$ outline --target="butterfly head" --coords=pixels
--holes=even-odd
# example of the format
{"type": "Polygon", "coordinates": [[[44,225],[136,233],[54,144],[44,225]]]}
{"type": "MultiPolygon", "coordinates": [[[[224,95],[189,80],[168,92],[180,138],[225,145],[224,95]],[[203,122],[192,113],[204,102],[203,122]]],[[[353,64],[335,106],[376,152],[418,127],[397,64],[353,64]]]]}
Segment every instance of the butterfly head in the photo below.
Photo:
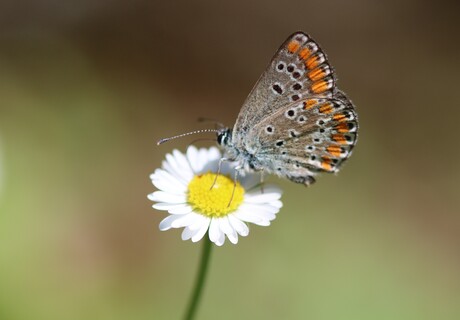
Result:
{"type": "Polygon", "coordinates": [[[224,147],[229,145],[231,144],[232,130],[228,128],[222,128],[217,131],[217,141],[219,145],[224,147]]]}

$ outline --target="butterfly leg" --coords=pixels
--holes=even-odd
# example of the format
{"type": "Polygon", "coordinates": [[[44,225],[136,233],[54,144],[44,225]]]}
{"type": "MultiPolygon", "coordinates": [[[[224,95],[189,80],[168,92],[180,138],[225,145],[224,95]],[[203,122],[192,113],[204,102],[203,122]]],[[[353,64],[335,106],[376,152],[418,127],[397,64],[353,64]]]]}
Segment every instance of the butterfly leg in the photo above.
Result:
{"type": "Polygon", "coordinates": [[[264,171],[263,168],[260,172],[260,178],[261,192],[263,195],[264,191],[264,171]]]}
{"type": "Polygon", "coordinates": [[[210,188],[211,191],[215,185],[217,181],[217,179],[221,172],[221,167],[223,162],[228,161],[228,159],[226,158],[222,158],[219,160],[218,167],[215,179],[214,179],[213,183],[210,188]]]}
{"type": "Polygon", "coordinates": [[[239,172],[242,168],[241,166],[237,166],[236,168],[235,166],[235,173],[234,182],[234,186],[233,188],[231,197],[227,207],[230,207],[232,201],[234,196],[234,194],[236,187],[238,179],[239,172]]]}

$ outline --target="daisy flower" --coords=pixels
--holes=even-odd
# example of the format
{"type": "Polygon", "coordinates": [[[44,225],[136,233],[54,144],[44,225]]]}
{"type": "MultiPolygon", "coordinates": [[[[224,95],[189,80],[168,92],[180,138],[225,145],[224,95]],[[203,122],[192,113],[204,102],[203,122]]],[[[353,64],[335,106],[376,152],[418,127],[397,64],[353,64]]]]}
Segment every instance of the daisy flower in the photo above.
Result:
{"type": "Polygon", "coordinates": [[[264,185],[263,190],[260,185],[260,176],[252,174],[247,174],[236,182],[231,178],[235,172],[235,163],[222,162],[221,173],[217,175],[218,164],[222,156],[219,150],[215,147],[198,149],[191,145],[184,154],[175,149],[171,154],[167,154],[161,169],[156,169],[150,177],[154,186],[160,190],[147,195],[149,199],[157,203],[153,204],[154,209],[167,211],[169,215],[160,222],[159,229],[163,231],[173,228],[184,228],[182,235],[182,240],[200,241],[208,231],[210,240],[219,246],[224,244],[226,237],[235,245],[238,241],[238,235],[244,237],[248,235],[249,229],[246,223],[251,223],[261,226],[268,226],[276,216],[282,206],[280,189],[271,185],[264,185]]]}

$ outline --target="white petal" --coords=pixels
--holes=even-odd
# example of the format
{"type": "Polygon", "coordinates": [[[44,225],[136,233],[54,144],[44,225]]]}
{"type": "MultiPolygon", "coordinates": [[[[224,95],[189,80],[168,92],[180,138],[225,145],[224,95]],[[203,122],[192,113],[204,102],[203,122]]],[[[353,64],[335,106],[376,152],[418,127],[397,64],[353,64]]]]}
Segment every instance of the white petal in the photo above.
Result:
{"type": "Polygon", "coordinates": [[[196,230],[200,229],[203,224],[209,224],[209,218],[198,213],[194,212],[195,216],[196,214],[196,219],[194,223],[189,226],[188,227],[192,230],[196,230]]]}
{"type": "Polygon", "coordinates": [[[181,236],[182,240],[189,240],[196,232],[196,230],[192,230],[187,227],[185,227],[182,232],[181,236]]]}
{"type": "Polygon", "coordinates": [[[208,155],[207,149],[203,148],[200,148],[198,152],[198,159],[200,167],[200,171],[204,171],[202,170],[205,165],[208,161],[207,155],[208,155]]]}
{"type": "Polygon", "coordinates": [[[230,224],[227,216],[223,216],[225,217],[220,218],[220,229],[226,234],[234,232],[234,230],[230,224]]]}
{"type": "Polygon", "coordinates": [[[219,227],[219,219],[215,218],[212,218],[211,221],[209,228],[209,239],[213,242],[217,244],[217,242],[219,239],[221,235],[221,231],[219,227]]]}
{"type": "Polygon", "coordinates": [[[177,215],[186,214],[192,212],[192,208],[187,204],[177,204],[161,203],[157,203],[151,206],[157,210],[168,211],[168,213],[177,215]]]}
{"type": "Polygon", "coordinates": [[[271,222],[267,219],[261,219],[259,216],[245,212],[239,211],[236,212],[232,214],[239,219],[243,221],[253,223],[257,225],[264,226],[268,226],[270,223],[271,222]]]}
{"type": "Polygon", "coordinates": [[[153,208],[157,210],[165,210],[170,211],[168,210],[176,209],[180,208],[184,206],[184,204],[179,204],[161,203],[156,203],[152,205],[153,208]]]}
{"type": "Polygon", "coordinates": [[[208,229],[210,222],[210,220],[212,219],[209,218],[205,219],[198,230],[192,237],[192,242],[196,242],[201,240],[205,234],[208,229]]]}
{"type": "Polygon", "coordinates": [[[196,216],[194,213],[190,213],[182,215],[177,215],[181,218],[175,220],[171,223],[171,227],[174,228],[179,228],[188,226],[193,224],[197,221],[196,216]]]}
{"type": "Polygon", "coordinates": [[[243,204],[238,208],[237,212],[240,212],[244,214],[253,216],[255,220],[257,218],[261,220],[265,220],[270,221],[275,219],[276,217],[276,213],[280,210],[278,209],[267,205],[255,207],[253,204],[252,206],[243,204]]]}
{"type": "Polygon", "coordinates": [[[193,177],[193,173],[185,158],[185,156],[177,150],[173,150],[173,154],[166,154],[166,162],[163,162],[163,167],[169,171],[172,174],[178,178],[183,180],[188,181],[193,177]]]}
{"type": "Polygon", "coordinates": [[[168,162],[169,161],[164,160],[162,163],[162,168],[172,176],[173,176],[179,181],[185,185],[187,185],[189,181],[185,179],[181,172],[177,172],[168,162]]]}
{"type": "Polygon", "coordinates": [[[271,201],[269,204],[274,207],[279,209],[282,208],[283,205],[281,201],[279,200],[275,201],[271,201]]]}
{"type": "Polygon", "coordinates": [[[225,240],[225,235],[223,231],[221,230],[220,226],[221,222],[221,218],[213,218],[212,217],[211,222],[209,229],[209,239],[213,242],[218,246],[222,246],[224,244],[225,240]]]}
{"type": "Polygon", "coordinates": [[[172,223],[176,220],[181,218],[183,216],[179,215],[172,215],[168,216],[160,222],[159,227],[159,228],[161,231],[165,231],[171,229],[172,227],[172,223]]]}
{"type": "Polygon", "coordinates": [[[239,234],[244,237],[248,235],[249,233],[249,229],[247,225],[243,222],[235,217],[231,214],[227,216],[229,221],[231,225],[238,233],[239,234]]]}
{"type": "Polygon", "coordinates": [[[196,242],[202,239],[202,238],[208,229],[210,220],[210,218],[204,216],[199,214],[193,213],[196,217],[195,216],[195,221],[193,225],[190,225],[185,228],[182,234],[182,239],[185,240],[192,239],[193,242],[196,242]]]}
{"type": "MultiPolygon", "coordinates": [[[[168,170],[170,173],[181,174],[183,168],[180,167],[176,161],[175,157],[171,154],[167,153],[165,157],[166,157],[166,161],[169,166],[168,170]]],[[[165,167],[167,167],[166,165],[165,167]]]]}
{"type": "Polygon", "coordinates": [[[219,162],[222,158],[220,153],[217,148],[211,148],[209,151],[204,153],[206,156],[206,161],[203,165],[200,171],[201,172],[203,173],[211,171],[212,172],[217,172],[219,164],[219,162]]]}
{"type": "Polygon", "coordinates": [[[218,148],[214,147],[210,147],[208,151],[208,161],[219,160],[220,160],[222,156],[218,148]]]}
{"type": "Polygon", "coordinates": [[[218,239],[217,239],[215,243],[218,246],[222,246],[225,242],[225,238],[226,240],[225,234],[222,232],[221,231],[218,239]]]}
{"type": "Polygon", "coordinates": [[[180,184],[184,186],[188,186],[188,181],[185,180],[183,176],[177,176],[173,174],[167,170],[163,169],[158,169],[149,177],[153,180],[164,179],[171,181],[175,184],[180,184]]]}
{"type": "Polygon", "coordinates": [[[238,242],[238,236],[236,231],[230,224],[226,215],[225,217],[221,218],[220,228],[227,236],[232,243],[235,244],[238,242]]]}
{"type": "Polygon", "coordinates": [[[189,146],[186,153],[188,161],[189,162],[191,167],[194,172],[198,172],[202,167],[199,161],[198,151],[196,147],[192,145],[190,146],[189,146]]]}
{"type": "Polygon", "coordinates": [[[186,192],[187,186],[185,183],[179,180],[164,170],[158,169],[151,177],[153,185],[160,190],[174,194],[183,194],[186,192]]]}
{"type": "Polygon", "coordinates": [[[193,211],[193,209],[190,205],[186,204],[182,204],[181,206],[175,206],[174,208],[168,209],[168,212],[171,214],[185,214],[189,213],[193,211]]]}
{"type": "Polygon", "coordinates": [[[174,194],[184,194],[186,189],[185,187],[181,187],[181,185],[177,184],[173,184],[166,180],[154,180],[156,181],[152,181],[154,186],[158,189],[162,191],[168,192],[174,194]]]}
{"type": "Polygon", "coordinates": [[[184,154],[177,150],[173,150],[173,155],[175,158],[176,162],[180,167],[182,170],[184,176],[187,180],[191,180],[192,179],[194,174],[189,162],[184,154]]]}
{"type": "Polygon", "coordinates": [[[252,203],[265,203],[278,200],[282,197],[280,193],[273,193],[275,192],[269,193],[265,192],[261,194],[255,194],[247,193],[245,196],[245,202],[252,203]]]}
{"type": "Polygon", "coordinates": [[[186,202],[186,198],[185,194],[177,195],[178,194],[173,194],[161,191],[156,191],[156,192],[149,194],[148,197],[151,201],[161,202],[174,203],[184,203],[186,202]]]}
{"type": "Polygon", "coordinates": [[[261,195],[274,193],[275,194],[279,194],[279,197],[281,197],[283,191],[276,186],[272,184],[263,184],[263,187],[262,185],[257,187],[252,190],[250,190],[246,193],[252,196],[257,195],[261,195]]]}
{"type": "Polygon", "coordinates": [[[275,214],[280,211],[279,210],[279,209],[269,205],[261,205],[246,203],[242,203],[238,209],[238,211],[244,211],[249,213],[264,214],[275,214]]]}

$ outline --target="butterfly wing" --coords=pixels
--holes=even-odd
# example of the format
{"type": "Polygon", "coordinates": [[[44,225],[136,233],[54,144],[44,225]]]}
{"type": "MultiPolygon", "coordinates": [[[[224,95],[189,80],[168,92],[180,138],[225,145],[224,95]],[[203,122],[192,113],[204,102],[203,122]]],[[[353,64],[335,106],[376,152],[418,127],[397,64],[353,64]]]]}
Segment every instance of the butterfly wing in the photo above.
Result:
{"type": "Polygon", "coordinates": [[[269,172],[289,179],[295,182],[308,185],[314,182],[313,176],[320,171],[331,172],[337,172],[344,161],[350,157],[353,148],[356,143],[358,127],[357,116],[352,102],[342,92],[338,91],[332,98],[308,98],[292,104],[285,106],[264,118],[252,128],[249,147],[257,149],[255,156],[260,165],[269,172]]]}
{"type": "Polygon", "coordinates": [[[275,54],[266,70],[261,76],[244,103],[234,126],[232,139],[236,148],[241,149],[245,148],[246,136],[250,133],[251,127],[267,116],[288,105],[309,97],[332,97],[335,90],[335,79],[331,67],[327,61],[326,56],[315,41],[309,36],[301,31],[291,35],[282,45],[275,54]]]}

